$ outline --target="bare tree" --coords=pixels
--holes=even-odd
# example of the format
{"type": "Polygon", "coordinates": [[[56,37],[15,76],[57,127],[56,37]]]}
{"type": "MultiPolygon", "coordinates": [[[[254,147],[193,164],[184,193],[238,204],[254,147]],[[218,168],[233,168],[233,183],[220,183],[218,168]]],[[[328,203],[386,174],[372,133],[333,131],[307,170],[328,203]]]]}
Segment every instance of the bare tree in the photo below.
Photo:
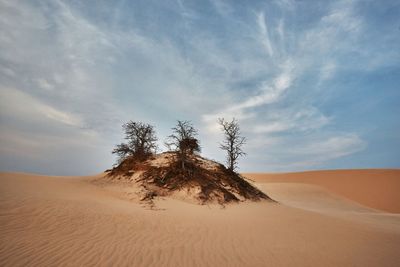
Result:
{"type": "Polygon", "coordinates": [[[155,132],[154,126],[141,122],[136,122],[130,121],[122,125],[125,133],[125,138],[127,141],[127,143],[122,143],[116,146],[112,152],[113,154],[117,154],[119,163],[129,156],[132,156],[140,160],[146,159],[150,155],[156,152],[157,147],[156,143],[157,139],[155,132]]]}
{"type": "Polygon", "coordinates": [[[175,149],[178,153],[179,159],[181,162],[182,169],[185,169],[185,163],[187,160],[189,155],[193,154],[195,152],[200,152],[201,150],[199,143],[199,141],[196,137],[198,134],[196,129],[195,129],[190,121],[178,121],[176,126],[172,128],[173,132],[169,137],[168,135],[168,140],[166,144],[169,149],[175,149]]]}
{"type": "Polygon", "coordinates": [[[240,128],[237,120],[233,117],[232,121],[227,121],[223,118],[218,118],[218,122],[222,127],[223,132],[225,137],[224,142],[220,144],[220,148],[227,152],[227,161],[228,169],[232,171],[236,169],[237,165],[237,161],[240,156],[243,156],[247,154],[242,150],[242,146],[247,142],[245,137],[241,136],[240,128]]]}
{"type": "Polygon", "coordinates": [[[116,154],[118,158],[117,161],[118,164],[122,162],[126,157],[131,156],[135,153],[134,152],[127,144],[123,143],[117,145],[115,145],[117,146],[113,149],[112,154],[116,154]]]}

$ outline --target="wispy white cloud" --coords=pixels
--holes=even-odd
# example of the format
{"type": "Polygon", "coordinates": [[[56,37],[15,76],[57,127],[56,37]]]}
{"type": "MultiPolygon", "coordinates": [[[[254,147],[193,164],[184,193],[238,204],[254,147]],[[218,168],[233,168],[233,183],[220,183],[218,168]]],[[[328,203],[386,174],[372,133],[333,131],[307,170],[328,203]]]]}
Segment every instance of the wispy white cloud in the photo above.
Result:
{"type": "Polygon", "coordinates": [[[260,12],[257,16],[257,21],[260,32],[261,37],[261,41],[267,52],[271,58],[274,54],[274,53],[271,41],[269,35],[268,29],[264,13],[262,12],[260,12]]]}
{"type": "Polygon", "coordinates": [[[267,82],[264,82],[261,89],[261,93],[255,96],[251,97],[244,101],[234,106],[230,109],[236,110],[237,108],[238,110],[250,108],[255,107],[262,105],[273,103],[279,100],[279,98],[291,85],[293,81],[293,66],[290,61],[284,65],[281,73],[273,80],[272,85],[267,84],[267,82]]]}
{"type": "MultiPolygon", "coordinates": [[[[238,118],[245,129],[246,134],[258,142],[258,146],[251,141],[249,145],[250,153],[257,153],[263,146],[268,151],[279,154],[296,135],[298,151],[297,155],[279,157],[290,168],[291,164],[297,164],[299,157],[311,159],[305,162],[317,165],[327,161],[354,153],[365,148],[367,144],[354,132],[344,133],[320,130],[335,123],[335,118],[327,116],[313,104],[313,98],[318,92],[318,88],[323,82],[333,78],[339,68],[331,53],[338,49],[348,51],[352,41],[363,31],[363,20],[353,12],[353,4],[339,2],[328,7],[326,15],[320,18],[319,22],[301,33],[295,39],[291,38],[291,49],[287,49],[285,44],[286,32],[284,18],[269,20],[269,28],[263,11],[257,13],[256,28],[260,34],[258,40],[262,43],[270,59],[265,61],[279,71],[272,75],[268,75],[258,86],[258,91],[254,94],[249,93],[237,100],[229,103],[223,108],[202,116],[203,120],[210,134],[215,134],[219,129],[216,119],[219,117],[238,118]],[[309,72],[319,70],[315,84],[306,90],[299,96],[297,82],[303,80],[309,72]],[[271,135],[275,136],[283,134],[280,138],[271,143],[271,135]],[[349,40],[343,41],[344,35],[353,35],[349,40]],[[314,136],[314,143],[306,139],[310,136],[314,136]],[[293,99],[295,95],[302,98],[297,101],[293,99]],[[279,47],[279,53],[274,51],[274,47],[279,47]],[[279,38],[270,39],[271,35],[279,38]],[[260,110],[268,110],[266,114],[260,110]],[[313,154],[319,154],[315,159],[313,154]],[[337,147],[328,147],[332,144],[337,147]],[[341,43],[340,48],[336,43],[341,43]]],[[[278,5],[290,11],[296,9],[296,4],[291,1],[278,1],[278,5]]],[[[268,158],[264,163],[268,165],[268,158]]],[[[245,162],[251,166],[250,161],[245,162]]]]}
{"type": "Polygon", "coordinates": [[[47,104],[42,103],[41,101],[25,93],[15,89],[5,88],[0,88],[0,108],[2,112],[2,116],[6,116],[21,119],[32,119],[44,117],[53,121],[67,125],[79,128],[83,126],[83,122],[81,118],[77,115],[68,112],[62,111],[58,109],[47,104]]]}
{"type": "Polygon", "coordinates": [[[279,20],[278,24],[276,28],[276,32],[277,32],[279,37],[280,37],[281,42],[281,46],[283,44],[285,37],[285,32],[284,19],[283,18],[279,19],[279,20]]]}
{"type": "Polygon", "coordinates": [[[366,144],[357,134],[351,133],[345,134],[340,134],[336,136],[328,137],[327,139],[317,140],[309,143],[304,146],[298,148],[294,147],[292,149],[293,153],[298,153],[302,155],[307,155],[315,161],[319,161],[324,160],[324,161],[341,157],[357,152],[365,148],[366,144]]]}
{"type": "Polygon", "coordinates": [[[314,107],[308,107],[300,110],[292,111],[283,111],[276,110],[274,115],[268,118],[262,123],[254,125],[253,130],[256,134],[264,133],[268,134],[288,131],[297,132],[315,130],[323,127],[329,123],[331,119],[324,115],[314,107]]]}
{"type": "MultiPolygon", "coordinates": [[[[266,81],[262,83],[262,84],[257,95],[249,97],[245,99],[240,102],[231,104],[223,109],[211,114],[207,114],[203,115],[203,121],[207,123],[214,124],[218,117],[226,117],[230,118],[235,117],[239,119],[246,119],[254,116],[254,113],[246,111],[249,109],[273,103],[279,100],[281,96],[291,85],[294,79],[293,74],[293,66],[292,62],[288,61],[281,67],[281,73],[273,80],[271,84],[266,81]]],[[[215,127],[210,127],[211,129],[215,129],[215,127]]]]}
{"type": "MultiPolygon", "coordinates": [[[[85,2],[43,1],[38,5],[31,2],[4,1],[0,2],[0,88],[17,88],[4,91],[15,106],[2,102],[3,114],[20,114],[16,123],[6,122],[20,138],[12,142],[44,141],[38,136],[21,135],[31,118],[38,122],[37,131],[48,139],[72,136],[69,140],[89,133],[94,135],[96,140],[108,147],[102,162],[109,162],[109,151],[114,143],[119,142],[120,124],[127,119],[137,119],[155,123],[161,139],[168,133],[175,119],[191,119],[199,127],[205,153],[216,159],[224,158],[217,149],[221,137],[217,117],[239,118],[244,133],[249,139],[247,148],[250,160],[243,161],[247,171],[255,161],[258,167],[285,169],[310,164],[319,164],[355,153],[366,147],[366,143],[354,129],[335,127],[339,121],[331,107],[325,108],[323,101],[328,101],[331,94],[327,86],[346,70],[363,66],[367,69],[374,69],[394,63],[400,55],[393,49],[381,52],[365,48],[363,41],[367,40],[366,21],[359,13],[358,1],[329,1],[325,4],[306,8],[303,2],[289,0],[261,1],[254,4],[223,1],[193,2],[178,1],[171,5],[122,1],[112,6],[106,1],[92,7],[85,2]],[[349,55],[353,55],[358,59],[348,63],[349,55]],[[31,114],[20,108],[26,103],[31,114]],[[104,10],[112,10],[109,17],[105,15],[104,10]],[[141,10],[141,15],[137,15],[136,10],[141,10]]],[[[392,33],[381,39],[383,43],[396,43],[392,33]]],[[[40,151],[32,145],[32,151],[40,151]]]]}
{"type": "Polygon", "coordinates": [[[291,0],[275,0],[274,2],[281,8],[285,10],[294,10],[295,8],[295,1],[291,0]]]}
{"type": "Polygon", "coordinates": [[[293,126],[292,124],[281,121],[276,121],[274,122],[267,122],[263,125],[256,125],[254,128],[254,132],[257,133],[272,133],[286,131],[292,128],[293,126]]]}
{"type": "Polygon", "coordinates": [[[328,9],[328,13],[321,17],[317,25],[304,33],[304,37],[300,41],[300,49],[308,53],[313,53],[324,54],[329,56],[336,52],[352,50],[352,46],[359,36],[363,29],[363,19],[355,13],[355,5],[358,1],[338,1],[331,5],[330,9],[328,9]]]}
{"type": "Polygon", "coordinates": [[[226,17],[232,14],[233,10],[232,6],[230,5],[229,5],[228,1],[222,0],[213,0],[211,2],[215,8],[216,12],[222,16],[226,17]]]}
{"type": "MultiPolygon", "coordinates": [[[[306,170],[312,168],[317,168],[328,161],[333,160],[359,152],[366,148],[367,144],[357,134],[351,133],[340,133],[336,132],[330,136],[325,134],[324,136],[314,136],[311,138],[298,138],[294,140],[289,140],[278,136],[277,139],[267,139],[266,145],[270,150],[263,154],[257,153],[251,155],[249,159],[246,159],[246,163],[257,171],[257,169],[262,170],[264,168],[277,171],[298,170],[306,170]],[[278,149],[281,149],[279,153],[275,152],[276,154],[270,152],[278,149]],[[283,146],[291,148],[289,149],[282,149],[283,146]],[[263,164],[263,168],[259,168],[261,163],[263,164]]],[[[256,143],[251,142],[249,148],[257,147],[257,144],[262,144],[262,140],[256,140],[256,143]]]]}

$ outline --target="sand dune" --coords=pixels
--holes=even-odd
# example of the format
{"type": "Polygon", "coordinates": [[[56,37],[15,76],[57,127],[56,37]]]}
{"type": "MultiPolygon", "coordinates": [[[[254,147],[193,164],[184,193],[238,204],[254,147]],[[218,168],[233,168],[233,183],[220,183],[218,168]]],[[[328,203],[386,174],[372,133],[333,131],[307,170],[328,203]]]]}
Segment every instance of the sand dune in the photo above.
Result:
{"type": "Polygon", "coordinates": [[[399,192],[400,186],[400,169],[365,169],[363,170],[350,170],[314,171],[291,173],[251,173],[245,174],[245,176],[258,182],[281,183],[302,183],[318,185],[323,187],[334,193],[355,201],[369,207],[395,213],[400,213],[400,196],[399,192]]]}
{"type": "Polygon", "coordinates": [[[260,183],[257,184],[282,204],[266,202],[233,204],[225,208],[218,206],[201,206],[174,199],[157,200],[158,210],[149,210],[132,197],[130,191],[117,186],[97,186],[90,182],[97,177],[55,177],[2,173],[0,177],[0,266],[322,266],[400,266],[400,218],[395,214],[383,213],[348,200],[314,184],[282,183],[260,183]]]}

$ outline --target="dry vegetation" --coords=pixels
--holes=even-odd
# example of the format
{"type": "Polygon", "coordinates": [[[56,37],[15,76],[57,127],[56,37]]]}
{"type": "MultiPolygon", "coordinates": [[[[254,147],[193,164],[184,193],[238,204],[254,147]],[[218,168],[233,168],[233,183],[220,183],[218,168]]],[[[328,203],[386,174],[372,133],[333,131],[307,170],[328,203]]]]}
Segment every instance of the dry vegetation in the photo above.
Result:
{"type": "Polygon", "coordinates": [[[202,204],[211,203],[217,203],[222,204],[236,202],[246,200],[256,201],[263,200],[271,200],[267,195],[252,185],[239,174],[216,162],[204,158],[195,154],[191,154],[186,160],[184,170],[176,152],[165,152],[151,157],[144,161],[138,160],[133,157],[128,157],[117,166],[108,171],[107,179],[127,181],[137,184],[142,187],[142,201],[147,201],[152,202],[153,198],[160,196],[167,196],[172,195],[177,192],[185,192],[198,203],[202,204]]]}

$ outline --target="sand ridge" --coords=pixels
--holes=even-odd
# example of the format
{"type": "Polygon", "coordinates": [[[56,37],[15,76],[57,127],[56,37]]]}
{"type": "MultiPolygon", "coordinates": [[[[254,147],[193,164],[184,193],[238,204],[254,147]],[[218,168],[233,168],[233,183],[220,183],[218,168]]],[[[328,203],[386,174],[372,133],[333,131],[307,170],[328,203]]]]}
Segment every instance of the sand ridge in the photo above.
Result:
{"type": "Polygon", "coordinates": [[[399,228],[400,222],[397,216],[389,219],[374,211],[335,195],[316,185],[276,184],[261,183],[257,185],[278,199],[280,205],[267,202],[231,204],[225,209],[218,205],[197,205],[171,198],[157,200],[158,210],[149,210],[134,199],[128,199],[121,195],[117,186],[114,190],[94,185],[90,181],[98,177],[52,177],[23,174],[0,173],[0,266],[195,266],[399,266],[400,235],[399,228]],[[379,217],[375,224],[338,216],[341,211],[359,214],[374,214],[379,217]]]}
{"type": "Polygon", "coordinates": [[[400,196],[399,192],[400,184],[400,169],[356,169],[352,170],[333,170],[311,171],[287,173],[246,173],[245,176],[258,182],[279,183],[300,183],[318,185],[332,192],[372,208],[394,213],[400,213],[400,196]]]}

